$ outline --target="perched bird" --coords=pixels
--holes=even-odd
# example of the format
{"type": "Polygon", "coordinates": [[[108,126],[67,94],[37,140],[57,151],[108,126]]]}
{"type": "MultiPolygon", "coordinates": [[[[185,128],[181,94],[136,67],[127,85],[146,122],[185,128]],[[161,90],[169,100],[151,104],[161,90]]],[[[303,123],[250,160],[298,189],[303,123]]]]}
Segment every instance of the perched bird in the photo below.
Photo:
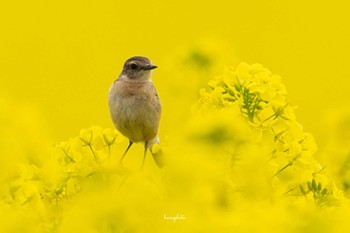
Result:
{"type": "Polygon", "coordinates": [[[158,130],[161,113],[161,104],[158,95],[151,78],[151,72],[158,66],[153,65],[148,58],[140,56],[136,56],[127,60],[124,64],[122,72],[112,85],[109,91],[108,98],[110,114],[113,122],[118,131],[120,131],[123,135],[129,139],[129,144],[120,160],[121,163],[133,143],[144,142],[144,155],[142,165],[144,165],[146,154],[149,148],[158,166],[162,166],[162,162],[159,156],[152,153],[152,146],[157,143],[159,143],[158,130]]]}

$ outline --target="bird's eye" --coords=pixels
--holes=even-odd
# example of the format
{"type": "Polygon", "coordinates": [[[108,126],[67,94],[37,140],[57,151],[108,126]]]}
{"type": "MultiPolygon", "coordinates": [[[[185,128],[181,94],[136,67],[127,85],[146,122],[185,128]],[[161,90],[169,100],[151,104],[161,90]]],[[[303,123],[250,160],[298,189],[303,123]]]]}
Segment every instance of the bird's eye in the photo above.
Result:
{"type": "Polygon", "coordinates": [[[137,69],[137,65],[133,63],[130,65],[130,67],[132,70],[136,70],[137,69]]]}

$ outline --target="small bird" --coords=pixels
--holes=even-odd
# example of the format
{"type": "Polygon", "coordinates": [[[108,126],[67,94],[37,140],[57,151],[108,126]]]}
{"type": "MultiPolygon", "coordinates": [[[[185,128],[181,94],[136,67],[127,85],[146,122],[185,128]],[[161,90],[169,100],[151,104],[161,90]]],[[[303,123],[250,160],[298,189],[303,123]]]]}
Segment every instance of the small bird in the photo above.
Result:
{"type": "Polygon", "coordinates": [[[149,148],[158,166],[163,166],[159,156],[152,153],[152,145],[159,143],[158,131],[162,107],[156,90],[151,78],[151,71],[158,67],[151,63],[150,59],[140,56],[134,56],[125,62],[121,73],[117,79],[114,82],[109,90],[108,99],[110,114],[113,122],[118,131],[120,131],[123,135],[129,139],[129,144],[120,160],[121,163],[133,143],[144,142],[144,155],[142,164],[142,168],[144,165],[147,151],[149,148]]]}

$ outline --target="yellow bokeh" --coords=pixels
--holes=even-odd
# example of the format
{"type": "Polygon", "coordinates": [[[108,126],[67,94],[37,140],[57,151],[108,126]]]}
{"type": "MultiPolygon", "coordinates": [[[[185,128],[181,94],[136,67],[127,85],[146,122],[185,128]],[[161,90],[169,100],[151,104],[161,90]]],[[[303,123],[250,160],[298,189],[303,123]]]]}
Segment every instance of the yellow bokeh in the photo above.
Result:
{"type": "Polygon", "coordinates": [[[264,64],[276,73],[282,75],[294,102],[300,107],[299,117],[306,128],[316,134],[323,141],[325,132],[314,119],[319,118],[332,109],[344,105],[349,97],[348,80],[349,72],[346,65],[349,60],[349,20],[347,12],[349,5],[344,1],[336,1],[331,4],[299,1],[288,2],[268,1],[257,1],[249,2],[220,0],[214,3],[194,1],[114,1],[110,0],[96,1],[35,1],[2,2],[0,11],[2,34],[0,43],[1,93],[7,98],[13,99],[17,102],[32,103],[40,109],[44,109],[43,113],[50,123],[52,134],[56,139],[63,140],[83,128],[95,124],[111,126],[106,105],[106,94],[110,85],[120,72],[123,62],[132,55],[144,55],[150,57],[159,67],[154,78],[161,96],[166,96],[170,93],[177,97],[196,92],[194,84],[200,85],[206,82],[198,79],[209,79],[212,73],[218,72],[217,66],[237,65],[241,61],[252,63],[258,62],[264,64]],[[209,64],[212,69],[203,71],[201,76],[183,70],[200,68],[200,64],[209,64]],[[187,61],[192,58],[196,64],[187,61]]]}
{"type": "MultiPolygon", "coordinates": [[[[343,195],[350,197],[350,109],[350,72],[347,67],[350,60],[350,29],[349,2],[337,0],[331,2],[281,1],[270,0],[264,1],[160,1],[80,0],[68,1],[21,0],[0,2],[0,126],[0,232],[233,232],[295,232],[330,232],[348,228],[346,214],[349,209],[343,195]],[[127,140],[113,129],[107,106],[107,91],[120,72],[124,61],[135,54],[149,57],[158,67],[153,73],[153,79],[163,105],[160,132],[161,144],[154,149],[167,155],[166,169],[158,169],[151,156],[147,157],[145,171],[139,171],[143,149],[141,145],[134,145],[125,159],[125,168],[118,167],[118,160],[127,146],[127,140]],[[248,64],[261,63],[271,71],[259,73],[249,89],[271,103],[271,108],[264,106],[259,116],[263,127],[272,127],[273,133],[261,132],[256,120],[247,124],[238,111],[231,109],[230,94],[219,82],[229,83],[237,80],[231,76],[232,68],[251,69],[248,64]],[[283,123],[273,121],[278,115],[294,120],[283,139],[289,146],[263,139],[281,136],[286,127],[283,123]],[[342,208],[321,208],[312,204],[314,199],[323,207],[322,192],[325,188],[324,194],[333,199],[328,202],[344,202],[342,208]],[[223,107],[225,110],[200,109],[199,98],[205,104],[223,107]],[[259,154],[265,154],[272,148],[276,149],[276,157],[268,161],[259,154]],[[301,193],[296,190],[310,190],[303,198],[293,198],[301,193]],[[163,215],[170,217],[183,215],[187,219],[170,220],[163,215]],[[284,106],[287,92],[290,106],[284,106]],[[246,154],[251,156],[242,161],[246,154]],[[295,156],[302,153],[302,158],[295,156]]],[[[260,72],[263,67],[255,64],[252,69],[260,72]]]]}

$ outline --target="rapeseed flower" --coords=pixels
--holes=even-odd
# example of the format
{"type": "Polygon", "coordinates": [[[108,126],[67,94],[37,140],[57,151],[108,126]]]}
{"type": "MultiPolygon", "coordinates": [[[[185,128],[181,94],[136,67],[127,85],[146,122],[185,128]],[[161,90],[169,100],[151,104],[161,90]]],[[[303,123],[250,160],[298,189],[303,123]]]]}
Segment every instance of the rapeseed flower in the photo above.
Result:
{"type": "Polygon", "coordinates": [[[139,169],[137,152],[142,152],[137,149],[129,155],[124,167],[117,163],[128,141],[115,129],[94,126],[81,130],[78,136],[69,139],[54,146],[42,163],[21,162],[13,176],[8,176],[1,190],[0,214],[7,222],[0,227],[3,231],[50,232],[174,232],[252,231],[256,232],[283,231],[287,228],[292,232],[320,229],[315,226],[331,219],[326,215],[313,215],[324,208],[334,212],[334,206],[345,209],[349,208],[342,192],[325,172],[326,167],[314,159],[317,147],[312,134],[304,132],[294,113],[295,107],[289,103],[288,95],[281,78],[258,64],[250,65],[244,63],[235,68],[226,68],[223,73],[209,81],[207,88],[199,90],[200,97],[185,122],[177,128],[173,127],[174,134],[167,137],[164,144],[155,145],[154,152],[164,152],[167,165],[161,170],[149,158],[144,169],[139,169]],[[300,213],[306,218],[300,222],[289,222],[289,218],[300,218],[300,213]],[[24,222],[25,226],[18,226],[19,219],[24,222]],[[251,225],[251,215],[257,224],[251,225]]]}

